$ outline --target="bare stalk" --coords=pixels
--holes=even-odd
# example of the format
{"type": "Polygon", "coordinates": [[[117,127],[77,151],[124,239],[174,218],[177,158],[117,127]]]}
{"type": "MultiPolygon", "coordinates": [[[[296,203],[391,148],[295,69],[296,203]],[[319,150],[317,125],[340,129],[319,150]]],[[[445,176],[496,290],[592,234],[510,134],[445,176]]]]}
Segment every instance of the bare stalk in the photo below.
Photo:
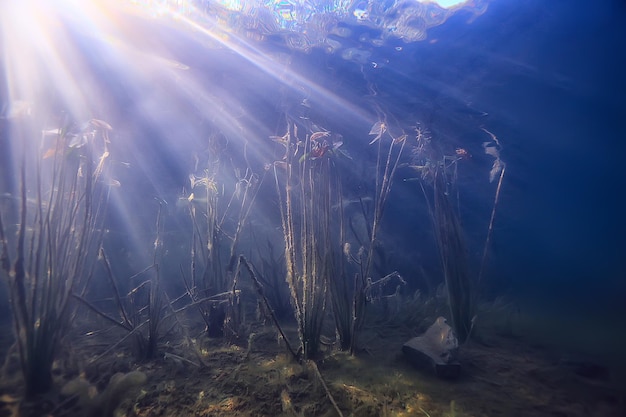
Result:
{"type": "Polygon", "coordinates": [[[478,286],[482,282],[482,278],[485,270],[486,263],[488,256],[488,251],[490,243],[493,230],[493,226],[494,222],[502,184],[506,168],[506,166],[503,166],[500,172],[499,178],[494,199],[487,235],[484,246],[480,269],[478,277],[478,286]]]}
{"type": "Polygon", "coordinates": [[[113,273],[110,262],[103,247],[99,251],[99,258],[103,263],[106,275],[113,290],[114,294],[113,300],[121,320],[111,316],[101,309],[97,307],[85,297],[78,294],[72,295],[93,312],[128,332],[122,339],[112,346],[116,346],[127,339],[132,335],[134,339],[133,351],[138,360],[149,360],[155,358],[158,353],[158,344],[165,333],[160,330],[165,320],[164,310],[167,306],[163,300],[164,295],[160,286],[160,277],[159,262],[162,256],[162,203],[159,203],[156,224],[156,235],[154,244],[153,263],[128,279],[129,281],[143,274],[151,272],[151,276],[133,288],[123,297],[119,289],[118,280],[113,273]],[[138,294],[148,290],[146,305],[138,305],[136,301],[138,294]],[[147,331],[140,331],[147,326],[147,331]]]}
{"type": "Polygon", "coordinates": [[[378,232],[388,197],[392,186],[392,182],[406,143],[406,134],[395,138],[391,135],[385,122],[376,122],[369,134],[376,134],[376,138],[371,143],[378,142],[378,146],[375,183],[376,187],[374,214],[371,223],[369,240],[366,255],[358,261],[360,271],[355,278],[355,284],[353,300],[353,318],[350,351],[355,354],[357,346],[357,336],[363,325],[367,302],[368,280],[371,280],[371,270],[373,265],[375,245],[377,244],[378,232]],[[389,144],[385,157],[383,151],[383,138],[389,139],[389,144]]]}
{"type": "MultiPolygon", "coordinates": [[[[263,178],[253,173],[248,165],[243,174],[235,167],[231,167],[236,177],[236,183],[230,188],[228,180],[231,173],[224,164],[226,157],[225,149],[207,156],[206,164],[201,173],[193,173],[190,177],[191,192],[188,198],[192,228],[190,262],[191,283],[186,285],[188,294],[193,301],[219,293],[226,292],[233,285],[233,271],[237,258],[237,253],[241,237],[246,225],[263,178]]],[[[224,335],[224,324],[228,313],[234,314],[234,310],[226,311],[225,304],[197,305],[206,324],[207,334],[211,337],[220,337],[224,335]]],[[[231,317],[231,331],[236,332],[237,322],[231,317]]]]}
{"type": "Polygon", "coordinates": [[[281,326],[268,300],[265,295],[263,287],[261,283],[257,277],[252,266],[248,260],[242,255],[240,255],[238,264],[243,264],[248,272],[253,281],[258,294],[261,298],[275,325],[286,345],[289,351],[296,360],[299,360],[298,356],[296,352],[292,347],[281,326]]]}
{"type": "Polygon", "coordinates": [[[285,154],[282,160],[275,163],[274,170],[277,192],[280,202],[281,217],[285,246],[285,257],[287,276],[292,302],[295,308],[302,354],[305,359],[313,358],[318,352],[328,285],[330,275],[336,272],[333,266],[333,252],[338,251],[341,244],[332,232],[332,206],[340,201],[331,174],[332,165],[331,154],[327,153],[334,146],[330,132],[312,132],[303,140],[297,136],[297,125],[289,123],[286,135],[273,138],[285,147],[285,154]],[[278,167],[284,168],[285,176],[279,175],[278,167]],[[301,153],[301,157],[296,162],[295,155],[301,153]]]}
{"type": "Polygon", "coordinates": [[[108,193],[100,178],[106,168],[108,138],[107,132],[111,128],[105,123],[92,119],[80,133],[85,139],[83,146],[71,148],[67,130],[63,129],[56,139],[54,148],[46,153],[54,155],[52,159],[45,161],[43,152],[31,152],[25,140],[20,176],[20,215],[14,253],[15,261],[11,264],[9,245],[2,222],[0,222],[0,239],[2,243],[1,265],[8,277],[17,346],[27,395],[35,395],[50,390],[52,383],[51,369],[63,337],[70,327],[73,317],[72,295],[83,291],[101,234],[102,218],[99,205],[105,204],[108,193]],[[34,211],[29,209],[27,191],[29,182],[34,190],[34,211]],[[27,175],[27,163],[33,163],[35,174],[27,175]],[[94,157],[100,160],[98,167],[94,168],[94,157]]]}

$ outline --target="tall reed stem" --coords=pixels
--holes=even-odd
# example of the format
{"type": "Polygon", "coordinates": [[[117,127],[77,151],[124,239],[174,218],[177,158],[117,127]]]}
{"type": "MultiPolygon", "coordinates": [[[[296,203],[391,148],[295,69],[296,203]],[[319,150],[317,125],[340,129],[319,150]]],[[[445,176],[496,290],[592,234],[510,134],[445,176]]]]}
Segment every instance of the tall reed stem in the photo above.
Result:
{"type": "Polygon", "coordinates": [[[83,292],[91,270],[89,264],[93,261],[102,236],[102,210],[108,196],[108,189],[99,183],[109,153],[107,149],[109,125],[92,119],[89,123],[89,132],[80,132],[87,140],[81,148],[70,148],[70,139],[66,129],[57,137],[52,159],[44,161],[43,153],[31,152],[26,142],[24,146],[20,177],[20,215],[14,253],[14,261],[11,266],[9,243],[0,212],[0,239],[2,243],[2,267],[8,277],[16,341],[27,395],[34,395],[48,391],[52,385],[52,366],[63,338],[70,327],[73,319],[72,294],[83,292]],[[34,181],[35,197],[29,200],[27,190],[29,181],[34,181]],[[27,174],[27,161],[32,161],[34,168],[34,178],[27,174]],[[99,164],[95,167],[94,159],[99,159],[99,164]]]}
{"type": "Polygon", "coordinates": [[[329,156],[323,153],[319,156],[314,156],[314,150],[319,150],[321,137],[329,137],[329,132],[313,132],[303,141],[297,137],[297,128],[290,124],[286,135],[279,139],[286,149],[284,160],[275,165],[274,170],[277,191],[280,201],[281,219],[285,244],[285,258],[287,273],[287,281],[295,311],[302,354],[305,359],[313,358],[318,352],[328,285],[331,275],[338,275],[333,264],[333,251],[337,252],[340,245],[339,234],[335,235],[332,230],[332,206],[341,201],[332,179],[332,162],[329,156]],[[299,161],[295,161],[293,149],[303,142],[303,155],[299,161]],[[285,168],[283,183],[279,180],[278,165],[285,168]]]}
{"type": "Polygon", "coordinates": [[[459,342],[463,343],[469,336],[472,325],[472,286],[469,273],[467,254],[461,226],[456,212],[445,191],[445,174],[438,168],[435,172],[434,185],[434,209],[435,233],[438,244],[448,295],[449,306],[452,319],[459,342]]]}
{"type": "Polygon", "coordinates": [[[374,213],[371,224],[369,239],[366,255],[359,263],[360,271],[355,277],[355,284],[353,302],[353,317],[350,346],[351,353],[356,353],[357,345],[357,337],[364,323],[368,292],[372,287],[368,283],[372,281],[371,272],[373,264],[379,229],[392,185],[393,179],[406,143],[406,134],[395,138],[388,132],[386,123],[377,122],[369,134],[378,134],[372,143],[377,142],[378,149],[377,154],[375,185],[374,213]],[[386,153],[383,147],[384,139],[388,140],[389,144],[386,153]]]}
{"type": "MultiPolygon", "coordinates": [[[[192,225],[190,263],[191,283],[185,283],[189,295],[193,301],[219,294],[227,294],[233,283],[233,275],[240,239],[252,209],[263,178],[253,173],[248,163],[244,175],[239,176],[237,168],[233,167],[237,181],[232,188],[228,186],[228,179],[231,173],[226,170],[223,163],[226,156],[222,151],[209,156],[202,174],[196,173],[191,175],[191,193],[188,199],[192,225]]],[[[198,308],[206,324],[209,337],[220,337],[224,335],[224,324],[227,313],[222,299],[209,303],[199,304],[198,308]]],[[[236,333],[237,321],[230,317],[231,332],[236,333]]],[[[210,148],[217,148],[213,137],[210,148]]],[[[235,301],[230,300],[232,315],[235,301]]],[[[243,155],[247,162],[246,149],[243,155]]]]}

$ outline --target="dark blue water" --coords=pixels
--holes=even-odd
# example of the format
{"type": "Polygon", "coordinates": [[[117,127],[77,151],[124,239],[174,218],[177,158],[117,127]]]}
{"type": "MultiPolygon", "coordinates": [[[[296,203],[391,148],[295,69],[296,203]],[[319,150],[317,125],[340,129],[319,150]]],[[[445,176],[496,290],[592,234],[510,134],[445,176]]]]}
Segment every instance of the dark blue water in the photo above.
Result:
{"type": "MultiPolygon", "coordinates": [[[[429,29],[427,40],[407,44],[395,38],[378,47],[362,41],[362,37],[376,37],[376,30],[346,23],[353,35],[339,39],[344,49],[357,48],[367,52],[365,59],[351,60],[316,48],[306,53],[290,49],[281,35],[255,42],[249,39],[230,49],[196,32],[180,30],[177,26],[130,16],[124,23],[143,36],[123,40],[131,50],[160,52],[189,68],[151,71],[141,55],[110,56],[107,41],[80,27],[67,29],[93,80],[96,106],[117,132],[110,148],[118,161],[130,163],[114,174],[123,186],[113,192],[109,223],[115,241],[138,266],[150,255],[158,200],[166,201],[170,209],[167,227],[172,236],[188,227],[183,215],[176,215],[176,201],[186,196],[193,157],[206,151],[206,137],[217,136],[237,164],[247,160],[257,171],[276,158],[276,146],[268,137],[284,134],[288,118],[308,119],[318,127],[344,135],[344,148],[353,158],[345,162],[344,187],[348,200],[372,193],[370,172],[376,158],[368,134],[381,109],[409,133],[418,124],[429,131],[434,141],[448,153],[464,147],[473,157],[459,164],[460,211],[474,277],[478,273],[496,186],[487,180],[493,159],[483,153],[482,143],[490,138],[483,128],[496,135],[502,146],[501,158],[507,163],[482,288],[487,299],[503,293],[524,301],[611,317],[626,314],[626,174],[623,167],[626,150],[626,7],[623,1],[503,0],[493,1],[480,17],[461,11],[440,26],[429,29]],[[122,233],[132,227],[135,236],[122,233]]],[[[393,254],[392,261],[413,288],[428,288],[421,266],[434,277],[441,277],[438,255],[422,193],[411,169],[401,168],[397,174],[382,230],[382,244],[393,254]]],[[[254,216],[257,222],[277,222],[277,202],[271,184],[263,187],[254,216]]],[[[2,191],[15,192],[6,127],[2,137],[2,191]]],[[[179,265],[172,254],[170,270],[176,272],[179,265]]]]}
{"type": "MultiPolygon", "coordinates": [[[[494,1],[485,13],[468,24],[469,13],[461,12],[429,31],[427,41],[405,44],[397,40],[380,47],[363,46],[357,38],[369,29],[353,28],[354,37],[342,40],[345,47],[360,47],[372,53],[364,64],[316,49],[306,54],[289,50],[280,38],[271,38],[256,45],[270,61],[289,59],[287,75],[277,73],[283,66],[268,70],[227,49],[205,50],[195,36],[165,31],[159,37],[197,80],[208,87],[210,97],[196,97],[199,103],[223,102],[226,113],[237,111],[237,127],[222,114],[208,111],[211,121],[231,137],[254,131],[254,137],[246,137],[257,156],[259,164],[272,159],[273,148],[266,137],[284,132],[285,114],[299,116],[301,100],[308,99],[307,115],[321,127],[344,134],[346,148],[355,160],[352,176],[357,177],[373,163],[367,135],[375,116],[375,105],[392,114],[407,129],[419,122],[446,148],[465,147],[474,157],[460,166],[462,217],[475,267],[481,254],[496,186],[487,181],[491,160],[483,154],[481,144],[489,138],[482,127],[497,135],[503,146],[502,159],[508,164],[495,224],[486,277],[488,294],[508,293],[546,302],[571,302],[594,309],[621,308],[626,290],[626,228],[624,194],[626,179],[621,162],[625,154],[626,29],[623,23],[626,13],[623,2],[543,1],[494,1]],[[373,98],[368,85],[374,86],[378,94],[373,98]]],[[[113,98],[124,106],[121,131],[129,137],[123,141],[142,169],[137,178],[150,177],[139,190],[148,200],[153,193],[171,200],[186,183],[189,163],[188,149],[201,141],[206,113],[197,102],[191,112],[186,111],[189,102],[174,84],[161,86],[135,84],[130,92],[121,85],[113,98]],[[149,118],[131,113],[145,99],[156,102],[149,118]],[[135,134],[124,127],[126,122],[139,131],[135,134]]],[[[401,181],[413,175],[407,170],[399,172],[385,223],[385,237],[401,258],[420,259],[435,271],[437,260],[419,186],[401,181]]],[[[417,273],[406,260],[400,266],[407,277],[417,273]]],[[[272,195],[260,201],[271,209],[272,195]]],[[[351,185],[367,187],[355,180],[351,185]]]]}

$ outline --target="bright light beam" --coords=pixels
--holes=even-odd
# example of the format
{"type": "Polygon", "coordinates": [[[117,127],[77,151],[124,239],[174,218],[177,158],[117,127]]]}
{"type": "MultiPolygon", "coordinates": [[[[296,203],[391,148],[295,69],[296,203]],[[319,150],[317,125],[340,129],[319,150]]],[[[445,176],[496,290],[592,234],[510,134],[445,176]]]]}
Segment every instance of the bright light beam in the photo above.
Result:
{"type": "Polygon", "coordinates": [[[428,3],[434,3],[443,8],[448,9],[456,7],[461,6],[469,2],[471,0],[417,0],[421,3],[427,4],[428,3]]]}
{"type": "Polygon", "coordinates": [[[322,102],[328,103],[332,103],[345,110],[349,111],[358,121],[367,124],[373,123],[362,110],[348,101],[321,87],[295,72],[290,70],[250,44],[232,34],[228,37],[221,36],[197,22],[183,15],[172,11],[172,15],[178,20],[184,23],[194,30],[205,35],[212,40],[231,50],[270,76],[285,84],[289,81],[288,87],[305,87],[314,96],[322,102]]]}

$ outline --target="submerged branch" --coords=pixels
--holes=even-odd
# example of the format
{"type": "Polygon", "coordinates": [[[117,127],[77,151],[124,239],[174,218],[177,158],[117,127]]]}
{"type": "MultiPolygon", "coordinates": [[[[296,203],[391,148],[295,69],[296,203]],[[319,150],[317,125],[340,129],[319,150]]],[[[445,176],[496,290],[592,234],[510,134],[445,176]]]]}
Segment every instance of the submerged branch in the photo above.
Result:
{"type": "Polygon", "coordinates": [[[298,354],[296,352],[292,347],[281,326],[269,302],[264,294],[263,287],[262,285],[256,276],[252,266],[246,258],[242,255],[239,255],[239,263],[243,263],[254,283],[258,294],[264,302],[266,308],[285,343],[289,351],[296,360],[299,360],[298,354]]]}

